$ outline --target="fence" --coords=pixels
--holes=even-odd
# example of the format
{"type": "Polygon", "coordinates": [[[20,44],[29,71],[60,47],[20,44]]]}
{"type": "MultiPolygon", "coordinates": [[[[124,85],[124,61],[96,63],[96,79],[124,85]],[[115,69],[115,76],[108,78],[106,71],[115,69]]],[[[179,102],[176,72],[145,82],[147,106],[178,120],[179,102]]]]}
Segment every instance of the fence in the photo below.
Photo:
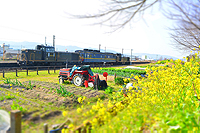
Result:
{"type": "Polygon", "coordinates": [[[63,67],[61,66],[62,67],[58,66],[60,67],[56,66],[49,66],[41,67],[43,66],[39,66],[37,67],[18,67],[14,68],[16,67],[10,68],[0,68],[0,70],[2,74],[3,78],[5,78],[6,72],[15,71],[16,78],[17,76],[18,78],[18,73],[21,71],[26,71],[26,75],[28,76],[30,71],[34,70],[38,73],[36,74],[39,75],[39,71],[44,70],[48,70],[49,75],[50,74],[50,70],[54,70],[54,74],[56,71],[57,70],[61,68],[63,67]]]}
{"type": "MultiPolygon", "coordinates": [[[[42,70],[48,70],[49,75],[50,74],[50,70],[54,70],[54,74],[56,71],[57,70],[67,66],[64,65],[62,66],[34,66],[20,67],[4,68],[0,68],[0,70],[2,74],[3,78],[5,78],[6,72],[15,71],[16,75],[15,73],[16,77],[18,77],[18,72],[21,71],[25,70],[26,72],[27,77],[29,75],[29,71],[34,70],[38,73],[36,74],[39,75],[39,71],[42,70]]],[[[110,67],[111,65],[112,64],[105,65],[107,64],[101,65],[96,65],[92,64],[91,67],[100,67],[98,68],[103,67],[110,67]]],[[[72,67],[71,65],[70,67],[72,67]]]]}

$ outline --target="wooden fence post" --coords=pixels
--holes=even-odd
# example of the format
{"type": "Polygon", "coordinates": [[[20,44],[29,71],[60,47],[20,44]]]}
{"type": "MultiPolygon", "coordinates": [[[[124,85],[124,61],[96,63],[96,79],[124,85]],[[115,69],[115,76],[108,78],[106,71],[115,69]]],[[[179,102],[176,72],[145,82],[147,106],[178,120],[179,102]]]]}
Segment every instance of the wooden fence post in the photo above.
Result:
{"type": "Polygon", "coordinates": [[[44,133],[48,133],[48,124],[46,122],[44,125],[44,133]]]}
{"type": "Polygon", "coordinates": [[[16,77],[18,77],[17,71],[18,72],[16,68],[16,77]]]}
{"type": "Polygon", "coordinates": [[[48,74],[50,74],[49,67],[48,68],[48,74]]]}
{"type": "Polygon", "coordinates": [[[56,71],[54,66],[54,68],[54,74],[56,71]]]}
{"type": "Polygon", "coordinates": [[[5,73],[3,68],[3,78],[5,78],[5,73]]]}
{"type": "Polygon", "coordinates": [[[37,76],[38,74],[38,66],[37,68],[37,76]]]}
{"type": "Polygon", "coordinates": [[[27,70],[27,77],[28,75],[28,67],[26,68],[27,70]]]}
{"type": "Polygon", "coordinates": [[[17,110],[13,110],[15,111],[11,111],[11,120],[10,118],[11,122],[11,133],[21,133],[21,111],[17,110]]]}
{"type": "MultiPolygon", "coordinates": [[[[117,81],[116,80],[116,72],[114,75],[114,81],[117,81]]],[[[117,82],[115,82],[115,83],[116,83],[117,82]]]]}

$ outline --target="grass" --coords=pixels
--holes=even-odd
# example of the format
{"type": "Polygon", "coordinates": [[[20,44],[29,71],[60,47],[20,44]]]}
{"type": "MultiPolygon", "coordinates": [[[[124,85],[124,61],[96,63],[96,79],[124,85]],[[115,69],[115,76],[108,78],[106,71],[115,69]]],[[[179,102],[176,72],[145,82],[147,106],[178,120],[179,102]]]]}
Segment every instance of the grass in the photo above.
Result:
{"type": "MultiPolygon", "coordinates": [[[[33,81],[41,81],[53,83],[58,83],[58,77],[59,71],[56,71],[56,73],[52,70],[49,75],[47,70],[42,70],[44,71],[39,71],[39,75],[38,76],[36,71],[29,71],[29,75],[27,77],[26,72],[27,71],[18,71],[18,77],[16,77],[15,72],[6,72],[5,77],[7,78],[3,78],[1,73],[0,76],[0,83],[4,83],[16,85],[20,86],[24,81],[28,81],[29,82],[27,88],[30,90],[24,90],[23,92],[17,93],[15,89],[15,91],[8,88],[0,88],[0,90],[6,93],[11,95],[10,99],[15,99],[16,101],[10,106],[14,109],[21,109],[23,113],[23,114],[32,113],[33,118],[34,116],[39,116],[42,118],[44,118],[45,114],[48,114],[48,112],[57,111],[68,111],[68,115],[65,117],[61,116],[63,115],[53,116],[48,119],[41,119],[42,120],[36,122],[26,121],[22,120],[22,128],[23,132],[39,132],[43,131],[43,125],[44,123],[48,123],[49,127],[51,127],[50,125],[62,123],[69,117],[74,119],[73,120],[75,125],[81,125],[84,120],[92,118],[95,114],[92,116],[88,117],[84,117],[82,113],[81,114],[77,112],[77,108],[81,108],[83,104],[84,105],[83,112],[85,112],[89,111],[92,107],[98,100],[99,98],[106,102],[111,98],[112,92],[117,92],[120,88],[120,86],[115,84],[114,81],[108,81],[107,83],[109,87],[105,90],[106,91],[102,90],[98,92],[105,92],[106,95],[102,95],[98,97],[86,98],[84,102],[81,104],[74,103],[71,107],[66,107],[62,105],[58,107],[54,105],[51,101],[45,102],[37,99],[42,95],[38,94],[36,96],[38,97],[27,97],[27,94],[34,89],[33,86],[35,85],[30,82],[33,81]]],[[[49,95],[58,95],[53,93],[53,90],[54,91],[61,95],[60,96],[54,99],[58,100],[64,98],[70,97],[73,93],[67,91],[61,87],[56,89],[51,88],[53,87],[47,88],[43,88],[48,89],[52,91],[52,92],[48,92],[49,95]]],[[[3,96],[0,95],[0,103],[3,98],[3,100],[7,100],[10,98],[3,96]]],[[[72,84],[66,83],[64,83],[71,87],[76,87],[72,84]]],[[[80,94],[78,97],[82,97],[80,94]]],[[[39,86],[37,87],[41,87],[43,86],[39,86]]],[[[87,88],[85,89],[89,89],[91,88],[87,88]]],[[[3,109],[5,109],[4,106],[3,109]]]]}
{"type": "Polygon", "coordinates": [[[18,77],[16,77],[16,73],[14,72],[5,72],[5,78],[4,78],[3,79],[3,75],[4,74],[0,73],[0,80],[3,80],[6,78],[13,79],[20,79],[18,78],[23,79],[31,79],[36,77],[41,78],[40,81],[43,80],[41,81],[45,81],[45,76],[47,76],[49,78],[54,77],[56,74],[58,77],[59,71],[58,69],[54,74],[54,71],[52,70],[50,70],[50,74],[48,74],[48,70],[42,70],[38,72],[40,74],[38,75],[37,76],[37,72],[32,70],[29,70],[28,76],[27,77],[27,72],[24,70],[21,71],[18,71],[18,77]]]}

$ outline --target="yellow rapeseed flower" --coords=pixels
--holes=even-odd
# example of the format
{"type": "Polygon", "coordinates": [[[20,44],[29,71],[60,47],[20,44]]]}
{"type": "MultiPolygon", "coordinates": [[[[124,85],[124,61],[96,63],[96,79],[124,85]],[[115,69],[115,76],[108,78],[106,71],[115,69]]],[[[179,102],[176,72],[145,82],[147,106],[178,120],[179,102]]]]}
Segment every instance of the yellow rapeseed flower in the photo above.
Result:
{"type": "Polygon", "coordinates": [[[77,110],[78,113],[81,113],[82,111],[81,107],[80,109],[79,107],[77,110]]]}
{"type": "Polygon", "coordinates": [[[82,98],[80,96],[78,99],[79,104],[80,103],[82,103],[82,98]]]}
{"type": "Polygon", "coordinates": [[[63,111],[62,113],[64,117],[66,117],[68,113],[67,111],[63,111]]]}

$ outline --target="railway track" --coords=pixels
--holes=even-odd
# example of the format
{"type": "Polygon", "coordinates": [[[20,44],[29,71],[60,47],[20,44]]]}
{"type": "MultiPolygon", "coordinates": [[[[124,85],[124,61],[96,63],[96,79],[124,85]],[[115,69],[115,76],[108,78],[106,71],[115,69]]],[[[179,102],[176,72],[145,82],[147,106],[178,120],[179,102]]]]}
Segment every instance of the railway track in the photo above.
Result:
{"type": "MultiPolygon", "coordinates": [[[[58,68],[60,67],[62,68],[66,66],[62,65],[64,66],[20,66],[17,61],[1,61],[0,64],[0,70],[3,69],[15,69],[20,68],[18,69],[22,68],[21,69],[31,68],[29,69],[34,68],[36,69],[37,67],[41,69],[42,68],[54,67],[58,68]]],[[[102,65],[89,64],[92,66],[90,67],[108,67],[112,66],[110,64],[106,64],[106,66],[102,64],[102,65]]],[[[132,62],[132,65],[137,64],[146,64],[151,62],[145,61],[147,62],[142,61],[144,62],[139,61],[137,62],[132,62]]],[[[74,65],[68,65],[68,67],[72,67],[74,65]]]]}

